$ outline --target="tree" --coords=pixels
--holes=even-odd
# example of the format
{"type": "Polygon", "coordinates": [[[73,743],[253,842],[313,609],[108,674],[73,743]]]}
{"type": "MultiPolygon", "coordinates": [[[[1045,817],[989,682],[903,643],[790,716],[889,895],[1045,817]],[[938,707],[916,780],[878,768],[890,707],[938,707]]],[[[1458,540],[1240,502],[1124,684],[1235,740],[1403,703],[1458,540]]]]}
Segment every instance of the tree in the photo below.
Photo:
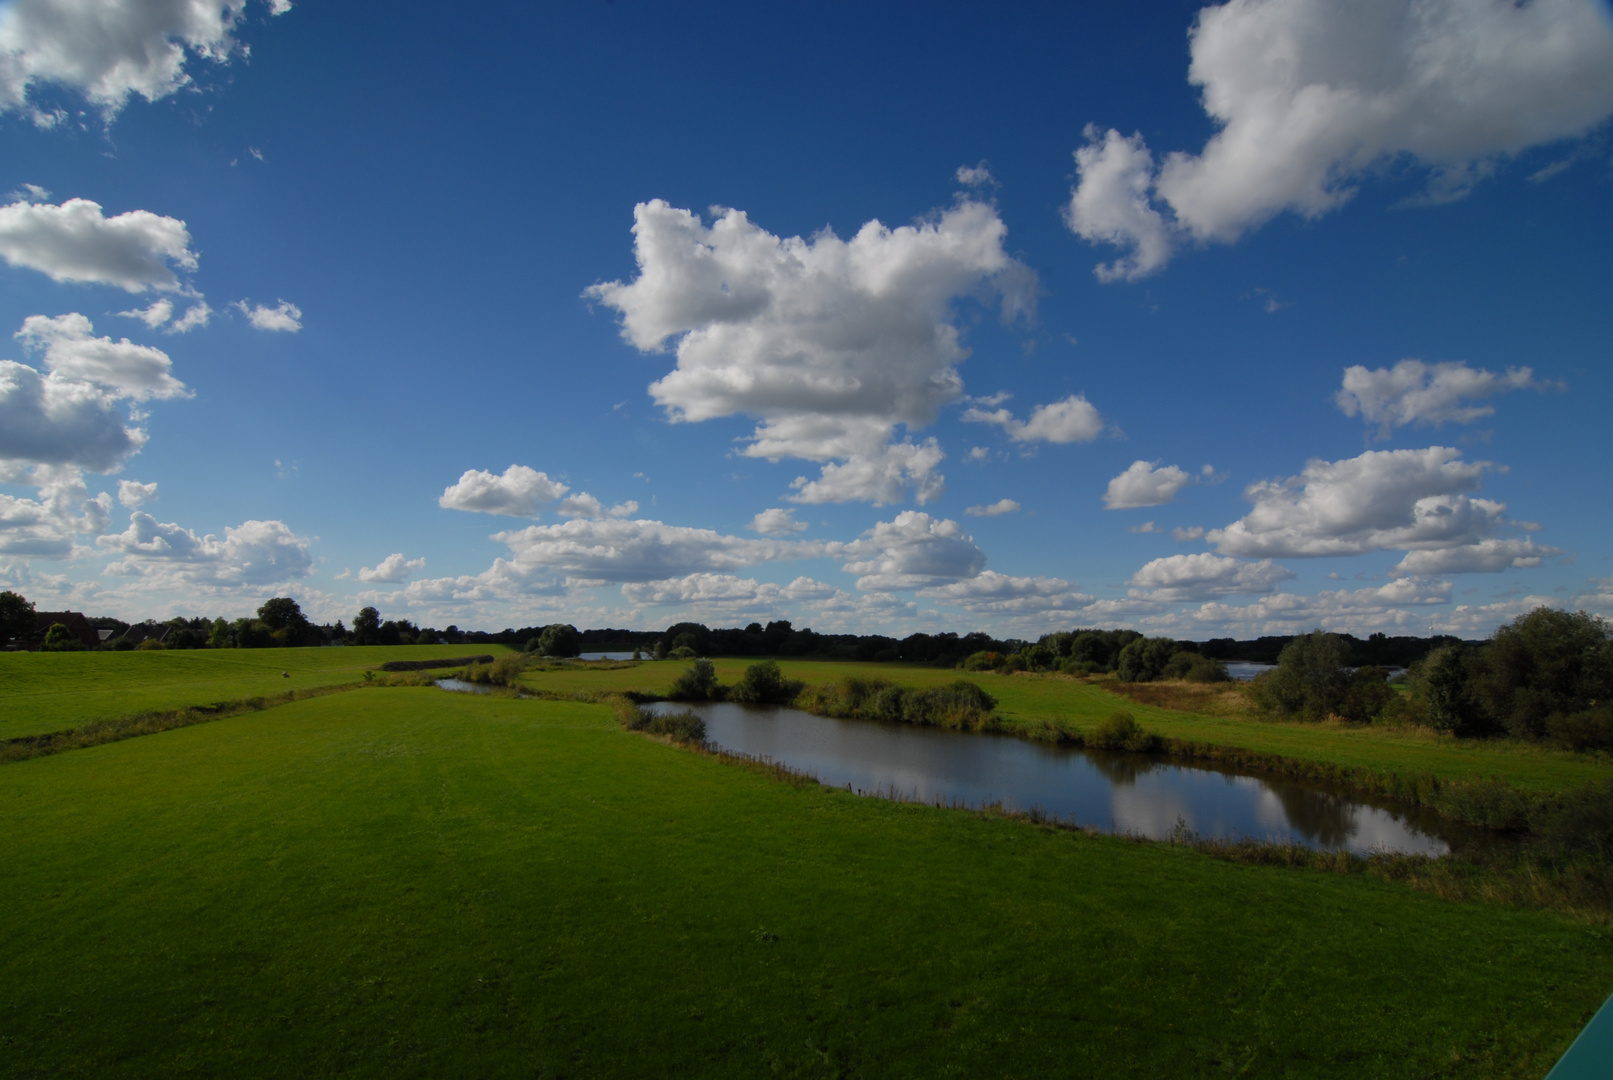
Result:
{"type": "Polygon", "coordinates": [[[77,637],[66,625],[59,623],[54,623],[47,629],[42,648],[47,651],[71,651],[83,648],[82,644],[77,637]]]}
{"type": "Polygon", "coordinates": [[[208,647],[216,649],[233,647],[234,643],[230,630],[229,624],[222,618],[216,618],[211,626],[208,641],[208,647]]]}
{"type": "Polygon", "coordinates": [[[379,642],[380,614],[374,606],[365,606],[354,618],[353,629],[354,645],[373,645],[379,642]]]}
{"type": "Polygon", "coordinates": [[[1176,642],[1167,638],[1137,638],[1120,650],[1116,669],[1119,680],[1126,682],[1149,682],[1159,679],[1176,650],[1176,642]]]}
{"type": "Polygon", "coordinates": [[[1427,723],[1434,729],[1464,737],[1489,734],[1492,728],[1491,720],[1475,696],[1474,689],[1481,664],[1477,651],[1459,644],[1443,646],[1431,653],[1411,670],[1410,690],[1426,711],[1427,723]]]}
{"type": "Polygon", "coordinates": [[[8,591],[0,592],[0,645],[12,639],[26,636],[35,631],[37,623],[34,604],[16,592],[8,591]]]}
{"type": "Polygon", "coordinates": [[[581,651],[581,638],[577,630],[572,625],[555,623],[545,627],[539,639],[538,652],[543,655],[559,658],[577,657],[581,651]]]}
{"type": "Polygon", "coordinates": [[[1317,630],[1312,633],[1296,637],[1285,646],[1279,655],[1277,669],[1257,679],[1256,696],[1263,706],[1284,716],[1302,715],[1312,719],[1323,719],[1337,712],[1347,690],[1349,673],[1345,666],[1346,651],[1343,641],[1336,635],[1317,630]]]}
{"type": "Polygon", "coordinates": [[[749,666],[740,680],[730,691],[731,700],[748,704],[788,704],[800,694],[805,685],[799,681],[785,679],[776,661],[766,660],[749,666]]]}
{"type": "Polygon", "coordinates": [[[696,659],[690,667],[674,681],[668,693],[670,699],[676,701],[704,701],[711,700],[716,696],[718,688],[714,664],[708,659],[696,659]]]}
{"type": "Polygon", "coordinates": [[[1596,616],[1541,607],[1498,629],[1483,651],[1483,670],[1473,690],[1487,712],[1515,736],[1536,739],[1547,736],[1549,718],[1583,711],[1613,698],[1613,640],[1608,623],[1596,616]]]}
{"type": "Polygon", "coordinates": [[[296,601],[288,597],[276,597],[265,602],[258,610],[258,618],[273,631],[294,627],[300,628],[307,626],[307,620],[296,601]]]}

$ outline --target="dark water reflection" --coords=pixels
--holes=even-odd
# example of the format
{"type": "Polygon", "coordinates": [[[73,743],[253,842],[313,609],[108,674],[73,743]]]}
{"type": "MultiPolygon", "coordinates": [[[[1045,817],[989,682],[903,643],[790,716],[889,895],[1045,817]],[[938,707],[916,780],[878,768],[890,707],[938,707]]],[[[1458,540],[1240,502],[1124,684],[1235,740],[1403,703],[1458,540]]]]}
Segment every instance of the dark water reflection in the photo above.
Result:
{"type": "MultiPolygon", "coordinates": [[[[719,704],[694,707],[707,723],[708,740],[732,752],[772,759],[838,787],[925,802],[982,806],[998,803],[1017,810],[1038,809],[1058,819],[1113,832],[1166,840],[1181,823],[1201,836],[1229,839],[1244,837],[1366,854],[1381,851],[1439,855],[1477,837],[1432,815],[1374,804],[1316,786],[1169,763],[1142,755],[1090,752],[1035,743],[1007,736],[966,734],[926,728],[829,719],[794,710],[719,704]]],[[[684,707],[663,702],[653,708],[675,711],[684,707]]]]}

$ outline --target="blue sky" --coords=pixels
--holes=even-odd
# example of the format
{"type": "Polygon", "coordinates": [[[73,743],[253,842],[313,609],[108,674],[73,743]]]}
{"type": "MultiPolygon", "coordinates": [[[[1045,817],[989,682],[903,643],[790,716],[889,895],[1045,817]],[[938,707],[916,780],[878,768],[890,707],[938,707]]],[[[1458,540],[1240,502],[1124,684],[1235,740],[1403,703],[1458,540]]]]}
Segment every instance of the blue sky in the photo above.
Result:
{"type": "Polygon", "coordinates": [[[328,3],[28,0],[0,6],[0,326],[12,327],[0,370],[0,581],[39,603],[131,618],[248,613],[270,595],[293,595],[316,617],[349,619],[361,605],[433,626],[742,624],[782,617],[822,630],[1039,632],[1098,624],[1194,638],[1328,629],[1477,635],[1542,602],[1613,614],[1609,489],[1613,251],[1613,15],[1591,0],[1373,2],[1277,0],[1088,11],[1089,5],[651,5],[629,0],[463,10],[328,3]]]}

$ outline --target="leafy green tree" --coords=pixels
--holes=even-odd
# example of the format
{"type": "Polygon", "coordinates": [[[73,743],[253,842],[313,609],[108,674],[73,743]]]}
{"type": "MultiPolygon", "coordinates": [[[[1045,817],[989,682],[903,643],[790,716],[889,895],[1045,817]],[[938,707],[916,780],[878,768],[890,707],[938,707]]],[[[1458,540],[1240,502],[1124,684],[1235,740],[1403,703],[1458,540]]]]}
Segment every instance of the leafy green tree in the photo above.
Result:
{"type": "Polygon", "coordinates": [[[1493,730],[1492,719],[1480,702],[1475,691],[1482,664],[1479,652],[1462,645],[1447,645],[1433,651],[1410,671],[1409,686],[1411,694],[1423,707],[1428,725],[1437,730],[1465,738],[1490,734],[1493,730]]]}
{"type": "Polygon", "coordinates": [[[207,647],[217,649],[234,647],[235,642],[231,633],[229,624],[222,618],[216,618],[211,625],[207,647]]]}
{"type": "Polygon", "coordinates": [[[670,699],[676,701],[705,701],[712,700],[718,695],[718,684],[714,665],[710,659],[699,658],[694,660],[690,667],[675,680],[667,694],[670,699]]]}
{"type": "Polygon", "coordinates": [[[573,625],[555,623],[545,627],[539,639],[538,652],[543,655],[560,658],[577,657],[581,651],[581,637],[573,625]]]}
{"type": "Polygon", "coordinates": [[[381,623],[380,615],[377,609],[372,606],[366,606],[359,611],[354,619],[352,632],[355,645],[373,645],[379,643],[379,630],[381,623]]]}
{"type": "Polygon", "coordinates": [[[795,699],[804,687],[803,682],[785,679],[776,661],[767,660],[748,666],[742,678],[730,690],[729,696],[732,700],[748,704],[787,704],[795,699]]]}
{"type": "Polygon", "coordinates": [[[48,628],[44,638],[43,649],[47,651],[73,651],[83,648],[82,643],[65,624],[55,623],[48,628]]]}
{"type": "Polygon", "coordinates": [[[1162,676],[1168,663],[1177,650],[1174,640],[1164,638],[1137,638],[1120,650],[1116,670],[1119,680],[1126,682],[1151,682],[1162,676]]]}
{"type": "Polygon", "coordinates": [[[1483,652],[1483,672],[1473,690],[1487,712],[1516,737],[1538,739],[1547,736],[1551,717],[1578,713],[1613,698],[1613,639],[1608,622],[1582,612],[1571,613],[1541,606],[1497,630],[1483,652]]]}
{"type": "Polygon", "coordinates": [[[37,623],[34,604],[16,592],[8,591],[0,592],[0,645],[14,638],[20,638],[31,634],[35,631],[37,623]]]}
{"type": "Polygon", "coordinates": [[[1280,652],[1277,668],[1258,679],[1255,686],[1256,699],[1264,707],[1283,716],[1303,716],[1310,719],[1323,719],[1337,712],[1349,682],[1349,672],[1345,665],[1346,644],[1336,635],[1318,630],[1295,638],[1280,652]]]}
{"type": "Polygon", "coordinates": [[[308,626],[307,620],[296,601],[288,597],[276,597],[265,602],[258,610],[258,618],[273,631],[294,627],[299,628],[308,626]]]}

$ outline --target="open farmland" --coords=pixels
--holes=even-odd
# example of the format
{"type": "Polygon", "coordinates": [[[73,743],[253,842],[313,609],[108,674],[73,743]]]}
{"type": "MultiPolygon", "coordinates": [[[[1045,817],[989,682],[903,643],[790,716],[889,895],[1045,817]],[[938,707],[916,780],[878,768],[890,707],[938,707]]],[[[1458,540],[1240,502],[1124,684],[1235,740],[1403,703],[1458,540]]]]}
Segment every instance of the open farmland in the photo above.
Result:
{"type": "MultiPolygon", "coordinates": [[[[444,694],[428,688],[363,688],[192,727],[0,766],[0,832],[9,860],[0,895],[11,928],[0,956],[5,1075],[441,1075],[1154,1076],[1542,1076],[1613,984],[1613,944],[1604,928],[1549,912],[1451,901],[1369,878],[1227,863],[1187,849],[1039,828],[1021,821],[854,797],[626,733],[601,704],[444,694]]],[[[675,664],[599,673],[649,681],[675,664]]]]}

